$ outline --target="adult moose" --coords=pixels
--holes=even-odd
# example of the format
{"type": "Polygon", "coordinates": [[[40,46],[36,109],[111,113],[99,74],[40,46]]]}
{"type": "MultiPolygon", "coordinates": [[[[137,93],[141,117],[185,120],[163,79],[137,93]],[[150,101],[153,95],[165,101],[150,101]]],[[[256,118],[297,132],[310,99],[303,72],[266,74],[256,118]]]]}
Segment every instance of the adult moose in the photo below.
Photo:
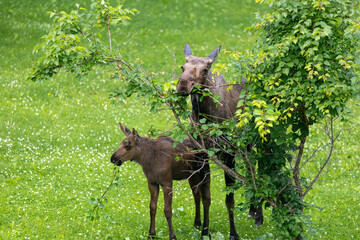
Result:
{"type": "Polygon", "coordinates": [[[185,139],[183,143],[179,143],[175,148],[173,147],[174,141],[170,138],[165,136],[155,139],[140,137],[135,129],[131,131],[119,122],[122,131],[126,137],[120,144],[120,146],[113,154],[111,158],[112,163],[119,166],[125,161],[130,160],[137,162],[141,165],[148,182],[148,187],[151,195],[150,210],[150,222],[149,239],[156,235],[155,226],[155,219],[159,189],[159,184],[162,188],[164,196],[164,212],[168,223],[169,231],[169,239],[176,239],[172,223],[172,180],[177,180],[188,179],[191,187],[195,202],[195,226],[201,226],[200,198],[202,201],[204,212],[204,217],[202,233],[202,237],[209,234],[209,209],[211,201],[210,190],[210,184],[209,165],[196,157],[199,155],[192,152],[194,148],[189,139],[185,139]]]}
{"type": "MultiPolygon", "coordinates": [[[[244,79],[241,84],[236,84],[229,90],[229,85],[224,79],[222,75],[215,75],[210,71],[211,65],[215,62],[220,51],[221,45],[217,48],[207,57],[197,57],[192,55],[191,49],[188,42],[185,44],[184,52],[187,62],[181,67],[183,71],[180,77],[177,86],[177,92],[185,96],[191,95],[192,109],[192,115],[195,121],[198,121],[200,116],[205,118],[209,121],[216,122],[220,122],[233,117],[238,109],[237,105],[240,99],[239,96],[242,89],[244,89],[244,79]],[[220,102],[215,102],[211,96],[203,96],[200,91],[193,91],[195,86],[200,86],[200,88],[208,88],[212,94],[220,95],[220,102]]],[[[233,210],[234,206],[234,197],[233,193],[226,194],[226,204],[228,211],[230,226],[230,239],[240,239],[236,231],[234,220],[234,214],[233,210]]],[[[250,209],[250,216],[255,217],[255,222],[257,225],[261,225],[263,221],[263,215],[261,206],[256,209],[252,206],[250,209]]],[[[225,152],[220,152],[219,157],[228,167],[233,168],[235,165],[233,156],[225,152]]],[[[231,176],[225,173],[225,178],[226,186],[233,186],[235,181],[231,176]]]]}

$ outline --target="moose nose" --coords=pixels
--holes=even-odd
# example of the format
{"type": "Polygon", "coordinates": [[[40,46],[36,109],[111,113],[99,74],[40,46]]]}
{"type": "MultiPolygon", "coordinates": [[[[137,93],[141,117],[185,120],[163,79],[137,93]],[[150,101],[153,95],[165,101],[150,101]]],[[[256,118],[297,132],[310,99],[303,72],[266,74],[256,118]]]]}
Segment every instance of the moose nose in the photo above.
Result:
{"type": "Polygon", "coordinates": [[[118,160],[117,159],[114,155],[115,155],[114,153],[111,157],[111,162],[114,163],[118,160]]]}
{"type": "Polygon", "coordinates": [[[111,157],[111,163],[116,164],[114,165],[121,166],[122,165],[122,161],[115,156],[115,155],[114,153],[111,157]]]}

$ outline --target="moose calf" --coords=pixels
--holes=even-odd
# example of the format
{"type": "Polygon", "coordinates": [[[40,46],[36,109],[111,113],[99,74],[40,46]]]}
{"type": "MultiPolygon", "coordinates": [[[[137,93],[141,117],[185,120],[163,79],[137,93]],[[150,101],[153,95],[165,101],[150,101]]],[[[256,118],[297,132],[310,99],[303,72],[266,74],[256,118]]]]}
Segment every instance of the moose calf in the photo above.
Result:
{"type": "Polygon", "coordinates": [[[176,239],[172,224],[172,180],[180,180],[189,178],[189,183],[191,187],[195,202],[195,226],[201,226],[200,207],[200,197],[202,201],[204,213],[202,236],[209,235],[209,209],[211,200],[210,195],[210,183],[209,166],[203,158],[200,162],[195,153],[191,152],[193,148],[189,139],[186,139],[183,143],[179,143],[175,148],[173,146],[174,140],[168,137],[162,137],[154,139],[139,136],[135,129],[131,131],[119,122],[122,131],[126,137],[120,144],[120,146],[113,154],[111,158],[112,163],[119,166],[124,162],[130,160],[137,162],[141,165],[148,182],[148,187],[151,195],[150,210],[150,222],[149,239],[156,235],[155,228],[155,218],[159,189],[159,184],[162,188],[164,196],[164,212],[168,223],[169,231],[169,239],[176,239]]]}

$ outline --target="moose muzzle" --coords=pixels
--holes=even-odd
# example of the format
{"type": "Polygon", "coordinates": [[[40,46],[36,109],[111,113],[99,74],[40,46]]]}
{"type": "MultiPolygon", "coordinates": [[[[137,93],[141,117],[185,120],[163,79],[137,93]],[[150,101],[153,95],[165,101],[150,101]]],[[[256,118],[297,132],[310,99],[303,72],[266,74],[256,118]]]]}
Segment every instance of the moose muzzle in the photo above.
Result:
{"type": "Polygon", "coordinates": [[[111,156],[111,162],[116,165],[119,166],[123,165],[122,164],[122,163],[121,159],[118,158],[115,153],[111,156]]]}
{"type": "Polygon", "coordinates": [[[184,96],[188,96],[192,91],[195,85],[193,81],[191,81],[180,78],[176,89],[178,93],[184,96]]]}

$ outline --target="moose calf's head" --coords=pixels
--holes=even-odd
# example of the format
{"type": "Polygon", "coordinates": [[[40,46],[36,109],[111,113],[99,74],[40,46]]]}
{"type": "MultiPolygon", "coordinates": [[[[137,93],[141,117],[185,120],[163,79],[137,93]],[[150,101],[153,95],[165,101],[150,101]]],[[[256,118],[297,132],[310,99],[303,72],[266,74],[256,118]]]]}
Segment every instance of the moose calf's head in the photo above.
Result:
{"type": "Polygon", "coordinates": [[[136,130],[134,129],[131,131],[125,126],[120,123],[119,124],[122,131],[126,137],[120,144],[120,147],[115,151],[111,157],[111,162],[116,165],[119,166],[124,162],[128,160],[135,160],[139,151],[138,149],[138,145],[140,137],[139,136],[136,130]]]}
{"type": "Polygon", "coordinates": [[[193,56],[188,42],[186,44],[184,49],[184,53],[186,58],[186,63],[181,67],[183,72],[180,77],[177,86],[177,92],[185,96],[190,95],[196,85],[204,85],[208,75],[210,69],[212,64],[216,61],[218,54],[221,48],[221,45],[217,48],[207,57],[197,57],[193,56]]]}

